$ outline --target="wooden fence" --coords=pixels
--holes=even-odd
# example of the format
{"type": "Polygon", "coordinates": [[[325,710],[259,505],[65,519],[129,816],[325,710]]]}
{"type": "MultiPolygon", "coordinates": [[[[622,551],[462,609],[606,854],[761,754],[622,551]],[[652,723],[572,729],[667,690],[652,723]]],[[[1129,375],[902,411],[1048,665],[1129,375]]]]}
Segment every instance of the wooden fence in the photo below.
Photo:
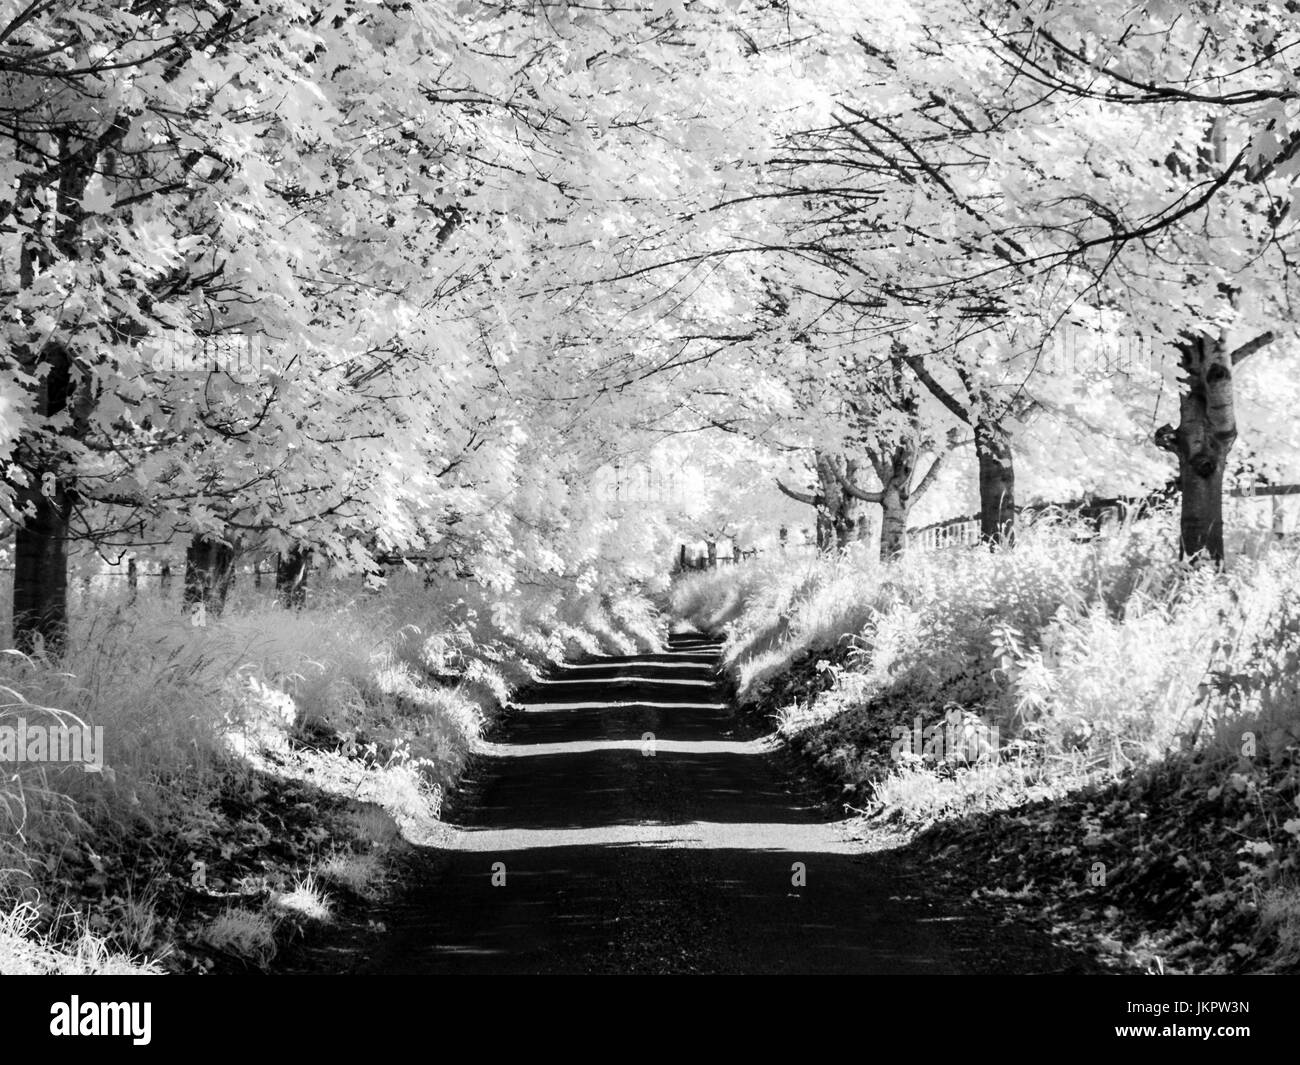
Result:
{"type": "MultiPolygon", "coordinates": [[[[1016,508],[1018,519],[1028,524],[1047,516],[1073,518],[1081,525],[1080,538],[1090,539],[1159,504],[1158,496],[1136,497],[1096,498],[1057,504],[1034,504],[1016,508]]],[[[922,551],[980,543],[980,515],[974,514],[955,517],[908,530],[908,546],[922,551]]],[[[1300,484],[1258,485],[1235,488],[1224,492],[1228,500],[1240,500],[1239,507],[1254,501],[1272,501],[1267,522],[1254,522],[1253,527],[1261,530],[1266,527],[1275,539],[1288,539],[1296,534],[1285,529],[1285,514],[1277,504],[1281,497],[1300,495],[1300,484]]],[[[1239,525],[1243,515],[1237,515],[1239,525]]]]}
{"type": "MultiPolygon", "coordinates": [[[[117,565],[106,565],[98,560],[74,560],[69,565],[68,592],[73,602],[87,602],[93,598],[130,601],[138,599],[180,603],[184,589],[185,562],[171,563],[143,560],[133,560],[117,565]]],[[[232,594],[271,599],[277,595],[275,565],[273,561],[234,566],[231,581],[232,594]]],[[[10,564],[0,564],[0,587],[7,596],[14,567],[10,564]]]]}
{"type": "MultiPolygon", "coordinates": [[[[1026,524],[1048,517],[1065,517],[1078,523],[1080,539],[1091,539],[1159,504],[1161,497],[1153,495],[1146,497],[1118,497],[1077,500],[1066,503],[1032,504],[1016,508],[1018,520],[1026,524]]],[[[1300,484],[1257,485],[1229,489],[1224,495],[1241,509],[1255,502],[1271,501],[1267,521],[1245,522],[1240,510],[1236,516],[1236,525],[1245,524],[1278,540],[1300,537],[1300,530],[1286,528],[1286,516],[1278,504],[1282,497],[1300,496],[1300,484]]],[[[906,531],[909,549],[925,551],[978,544],[981,540],[980,517],[977,513],[946,519],[906,531]]],[[[678,570],[700,570],[736,564],[759,555],[757,548],[742,551],[734,546],[731,554],[719,554],[716,549],[700,551],[683,543],[679,548],[676,566],[678,570]]],[[[783,535],[780,549],[783,553],[796,554],[811,549],[806,545],[788,544],[783,535]]]]}
{"type": "Polygon", "coordinates": [[[758,557],[758,548],[743,549],[733,545],[731,553],[719,553],[715,543],[700,551],[690,545],[680,544],[676,562],[676,570],[705,570],[727,565],[733,565],[758,557]]]}

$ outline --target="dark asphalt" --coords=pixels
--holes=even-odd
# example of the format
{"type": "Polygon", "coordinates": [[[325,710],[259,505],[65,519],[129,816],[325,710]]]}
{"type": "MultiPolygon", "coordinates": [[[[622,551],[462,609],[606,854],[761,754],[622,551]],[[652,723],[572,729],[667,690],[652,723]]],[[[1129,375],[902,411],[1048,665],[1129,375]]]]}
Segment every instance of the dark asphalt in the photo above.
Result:
{"type": "Polygon", "coordinates": [[[428,874],[382,916],[387,930],[352,971],[392,973],[601,972],[836,972],[891,973],[951,971],[942,923],[891,897],[897,889],[815,806],[791,793],[764,741],[734,738],[735,713],[723,700],[715,672],[716,644],[700,636],[673,636],[668,653],[598,660],[566,668],[531,692],[476,767],[475,800],[452,847],[431,855],[428,874]]]}
{"type": "MultiPolygon", "coordinates": [[[[565,668],[530,692],[475,765],[468,804],[448,846],[420,849],[400,897],[377,914],[385,932],[336,941],[299,959],[294,969],[362,973],[661,973],[688,972],[905,974],[978,971],[996,936],[959,910],[920,897],[915,878],[901,880],[888,853],[866,853],[788,778],[766,740],[738,738],[735,710],[724,701],[716,670],[717,644],[703,636],[676,635],[667,653],[599,659],[565,668]]],[[[1002,971],[1050,971],[1057,961],[1028,957],[1022,943],[1002,971]]]]}

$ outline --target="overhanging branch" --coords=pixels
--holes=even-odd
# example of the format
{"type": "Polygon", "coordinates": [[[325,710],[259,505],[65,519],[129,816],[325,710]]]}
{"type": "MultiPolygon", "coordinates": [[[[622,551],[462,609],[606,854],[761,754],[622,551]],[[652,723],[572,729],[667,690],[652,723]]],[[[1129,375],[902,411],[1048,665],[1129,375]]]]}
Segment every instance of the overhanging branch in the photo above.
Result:
{"type": "Polygon", "coordinates": [[[1272,343],[1276,338],[1275,333],[1270,330],[1243,344],[1232,352],[1230,356],[1230,362],[1234,367],[1251,355],[1272,343]]]}
{"type": "Polygon", "coordinates": [[[798,502],[815,507],[821,507],[825,504],[821,496],[802,492],[789,488],[778,477],[775,483],[782,493],[798,502]]]}

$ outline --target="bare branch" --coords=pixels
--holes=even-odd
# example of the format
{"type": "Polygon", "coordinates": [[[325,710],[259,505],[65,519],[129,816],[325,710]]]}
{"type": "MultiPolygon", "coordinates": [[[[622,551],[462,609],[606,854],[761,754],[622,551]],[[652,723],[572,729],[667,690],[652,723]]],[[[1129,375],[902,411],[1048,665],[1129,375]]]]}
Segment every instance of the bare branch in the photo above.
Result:
{"type": "Polygon", "coordinates": [[[1171,424],[1165,424],[1158,428],[1154,434],[1153,441],[1156,447],[1177,455],[1181,453],[1181,446],[1176,429],[1171,424]]]}
{"type": "Polygon", "coordinates": [[[818,495],[802,492],[789,488],[778,477],[775,482],[778,488],[782,493],[798,502],[815,507],[820,507],[824,504],[822,498],[818,495]]]}
{"type": "Polygon", "coordinates": [[[861,489],[851,482],[847,476],[834,464],[829,464],[844,491],[853,498],[870,503],[880,503],[883,497],[881,492],[868,492],[861,489]]]}
{"type": "Polygon", "coordinates": [[[969,424],[971,420],[969,410],[935,379],[925,366],[922,356],[904,355],[904,360],[921,382],[941,404],[962,421],[969,424]]]}
{"type": "Polygon", "coordinates": [[[1276,338],[1275,333],[1270,330],[1243,344],[1232,352],[1230,356],[1231,365],[1235,366],[1256,352],[1272,343],[1276,338]]]}
{"type": "Polygon", "coordinates": [[[911,501],[914,505],[933,484],[949,452],[940,452],[935,457],[930,467],[911,493],[911,501]]]}

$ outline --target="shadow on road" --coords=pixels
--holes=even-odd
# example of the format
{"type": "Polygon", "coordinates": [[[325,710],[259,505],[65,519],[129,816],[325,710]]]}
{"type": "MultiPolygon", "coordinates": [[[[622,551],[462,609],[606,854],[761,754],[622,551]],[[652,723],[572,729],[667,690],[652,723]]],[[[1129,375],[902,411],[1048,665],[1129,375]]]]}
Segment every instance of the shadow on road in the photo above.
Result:
{"type": "MultiPolygon", "coordinates": [[[[715,671],[718,642],[695,636],[674,636],[666,654],[599,659],[563,668],[519,698],[520,707],[497,732],[467,783],[472,796],[453,846],[421,850],[401,897],[381,914],[384,932],[315,952],[300,968],[377,973],[667,972],[936,973],[986,967],[997,948],[985,923],[926,899],[886,853],[865,854],[817,804],[790,785],[765,741],[736,738],[737,722],[715,671]]],[[[1010,972],[1059,967],[1057,955],[1029,958],[1015,947],[1010,972]]]]}

